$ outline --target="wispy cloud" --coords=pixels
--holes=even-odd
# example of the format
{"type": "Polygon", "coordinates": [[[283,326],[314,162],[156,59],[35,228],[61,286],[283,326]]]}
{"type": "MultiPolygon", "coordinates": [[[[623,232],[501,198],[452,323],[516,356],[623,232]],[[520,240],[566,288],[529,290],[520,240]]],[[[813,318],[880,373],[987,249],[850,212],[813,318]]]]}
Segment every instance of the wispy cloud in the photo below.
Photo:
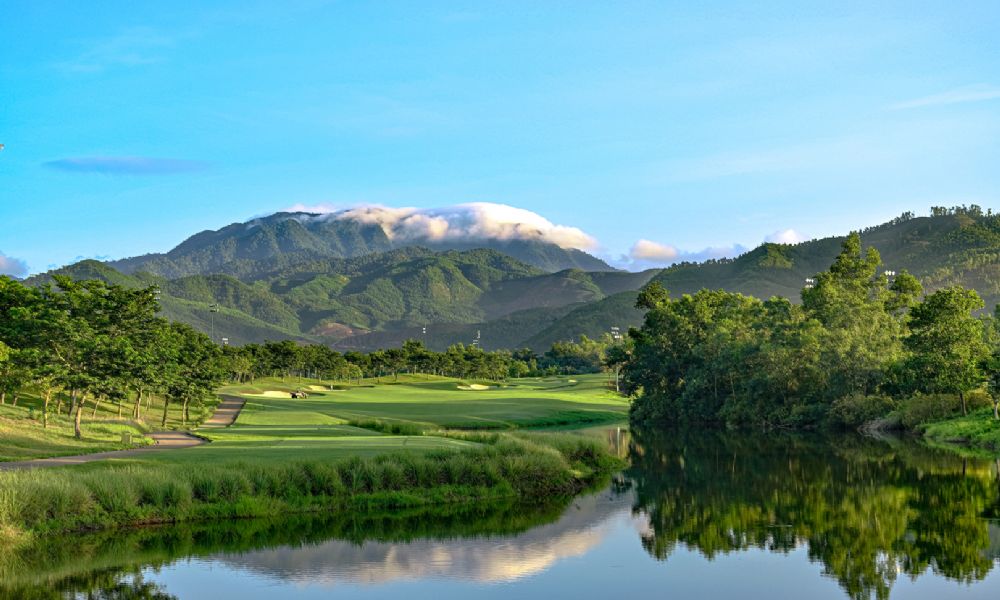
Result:
{"type": "Polygon", "coordinates": [[[7,256],[0,252],[0,275],[9,275],[20,278],[25,276],[28,272],[27,264],[22,260],[7,256]]]}
{"type": "Polygon", "coordinates": [[[926,96],[897,103],[889,107],[894,110],[901,110],[955,104],[979,102],[1000,99],[1000,87],[981,84],[958,88],[941,93],[926,96]]]}
{"type": "Polygon", "coordinates": [[[63,171],[79,173],[94,173],[112,175],[172,175],[204,170],[211,166],[207,162],[192,160],[130,156],[105,156],[103,157],[73,157],[55,160],[43,163],[44,167],[63,171]]]}
{"type": "Polygon", "coordinates": [[[115,35],[93,43],[78,55],[74,57],[56,64],[57,68],[68,72],[85,73],[100,72],[112,67],[133,67],[156,63],[163,60],[162,51],[174,45],[173,38],[148,27],[135,27],[126,29],[115,35]]]}
{"type": "Polygon", "coordinates": [[[690,159],[674,161],[660,168],[660,179],[665,175],[668,182],[692,182],[727,177],[806,170],[811,169],[848,168],[858,166],[867,166],[895,157],[898,150],[890,144],[882,142],[869,135],[849,135],[782,146],[723,153],[690,159]]]}

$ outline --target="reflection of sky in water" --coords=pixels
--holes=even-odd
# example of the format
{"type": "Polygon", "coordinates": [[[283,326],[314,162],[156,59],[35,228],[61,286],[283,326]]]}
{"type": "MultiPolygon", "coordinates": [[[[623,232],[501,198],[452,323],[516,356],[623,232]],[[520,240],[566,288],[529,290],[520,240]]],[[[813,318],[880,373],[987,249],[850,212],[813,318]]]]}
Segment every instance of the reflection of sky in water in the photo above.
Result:
{"type": "MultiPolygon", "coordinates": [[[[654,560],[641,546],[639,533],[646,529],[644,519],[631,515],[631,495],[616,497],[604,493],[577,499],[559,520],[518,535],[448,540],[422,540],[399,544],[368,542],[359,545],[341,541],[271,549],[182,561],[149,576],[179,598],[356,598],[495,598],[512,599],[609,598],[627,596],[710,599],[715,598],[798,598],[843,600],[845,594],[836,581],[822,575],[822,565],[810,562],[804,546],[785,554],[756,549],[724,555],[708,561],[697,551],[678,547],[665,563],[654,560]]],[[[1000,598],[1000,573],[996,570],[983,581],[970,587],[927,574],[914,582],[903,576],[895,583],[891,598],[1000,598]]]]}

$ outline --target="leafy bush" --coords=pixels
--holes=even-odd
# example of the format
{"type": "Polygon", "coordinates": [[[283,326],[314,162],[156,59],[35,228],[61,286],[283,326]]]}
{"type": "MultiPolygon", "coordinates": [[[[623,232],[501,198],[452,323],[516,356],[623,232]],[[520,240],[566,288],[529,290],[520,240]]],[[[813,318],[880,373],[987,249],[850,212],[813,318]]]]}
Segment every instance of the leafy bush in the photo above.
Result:
{"type": "MultiPolygon", "coordinates": [[[[902,425],[907,428],[914,428],[923,424],[951,417],[960,414],[962,409],[961,400],[957,394],[922,394],[918,393],[904,401],[898,411],[902,425]]],[[[974,390],[966,394],[966,404],[970,411],[987,406],[991,406],[989,394],[983,390],[974,390]]]]}
{"type": "Polygon", "coordinates": [[[961,402],[957,395],[949,394],[923,394],[917,393],[903,402],[899,410],[899,414],[902,425],[910,430],[922,424],[946,418],[961,413],[961,402]]]}
{"type": "Polygon", "coordinates": [[[834,401],[828,414],[831,423],[842,427],[855,428],[860,426],[867,422],[882,418],[886,416],[898,407],[896,401],[886,396],[875,395],[853,394],[834,401]]]}

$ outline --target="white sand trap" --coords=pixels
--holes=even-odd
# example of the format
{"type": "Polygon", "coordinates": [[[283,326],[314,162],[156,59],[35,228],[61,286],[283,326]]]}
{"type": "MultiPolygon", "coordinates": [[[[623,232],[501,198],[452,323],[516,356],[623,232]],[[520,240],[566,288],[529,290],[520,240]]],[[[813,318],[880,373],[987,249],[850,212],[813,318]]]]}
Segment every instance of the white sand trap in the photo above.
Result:
{"type": "Polygon", "coordinates": [[[472,384],[468,385],[459,385],[457,389],[464,390],[477,391],[481,391],[490,389],[490,386],[483,385],[479,384],[472,384]]]}
{"type": "Polygon", "coordinates": [[[329,388],[323,386],[315,385],[310,385],[309,384],[308,389],[312,391],[330,391],[329,388]]]}
{"type": "Polygon", "coordinates": [[[290,398],[291,396],[290,392],[280,391],[266,391],[258,395],[260,396],[274,398],[290,398]]]}
{"type": "Polygon", "coordinates": [[[569,379],[568,382],[569,383],[577,383],[577,380],[573,379],[569,379]]]}

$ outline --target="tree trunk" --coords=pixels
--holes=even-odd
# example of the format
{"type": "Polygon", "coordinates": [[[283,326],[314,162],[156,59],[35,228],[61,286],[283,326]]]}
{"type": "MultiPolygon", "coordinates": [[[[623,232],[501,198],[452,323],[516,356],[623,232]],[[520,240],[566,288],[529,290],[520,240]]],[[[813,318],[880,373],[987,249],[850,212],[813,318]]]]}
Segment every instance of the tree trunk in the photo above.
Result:
{"type": "Polygon", "coordinates": [[[962,407],[963,417],[968,415],[967,405],[964,392],[959,390],[959,395],[962,407]]]}
{"type": "Polygon", "coordinates": [[[43,396],[43,428],[47,428],[48,422],[49,405],[51,397],[51,390],[47,388],[43,396]]]}
{"type": "Polygon", "coordinates": [[[92,413],[92,418],[96,418],[97,412],[100,405],[101,397],[99,396],[95,396],[94,401],[94,407],[92,413]]]}
{"type": "Polygon", "coordinates": [[[75,401],[76,407],[75,406],[74,425],[74,435],[76,439],[82,439],[81,422],[83,407],[84,403],[82,398],[75,401]]]}
{"type": "Polygon", "coordinates": [[[161,422],[161,427],[165,427],[167,422],[169,402],[169,396],[164,395],[164,399],[163,410],[161,422]]]}
{"type": "Polygon", "coordinates": [[[142,390],[138,388],[133,409],[133,419],[139,420],[140,416],[142,397],[142,390]]]}
{"type": "Polygon", "coordinates": [[[4,405],[5,404],[6,396],[6,390],[0,390],[0,405],[4,405]]]}
{"type": "Polygon", "coordinates": [[[71,402],[69,410],[68,416],[72,416],[77,409],[78,399],[78,391],[74,389],[71,392],[71,402]]]}
{"type": "Polygon", "coordinates": [[[12,399],[12,406],[16,408],[17,404],[19,398],[19,394],[18,392],[14,392],[12,399]]]}
{"type": "Polygon", "coordinates": [[[189,417],[188,406],[189,408],[189,399],[185,398],[182,405],[182,424],[185,425],[187,424],[189,417]]]}

